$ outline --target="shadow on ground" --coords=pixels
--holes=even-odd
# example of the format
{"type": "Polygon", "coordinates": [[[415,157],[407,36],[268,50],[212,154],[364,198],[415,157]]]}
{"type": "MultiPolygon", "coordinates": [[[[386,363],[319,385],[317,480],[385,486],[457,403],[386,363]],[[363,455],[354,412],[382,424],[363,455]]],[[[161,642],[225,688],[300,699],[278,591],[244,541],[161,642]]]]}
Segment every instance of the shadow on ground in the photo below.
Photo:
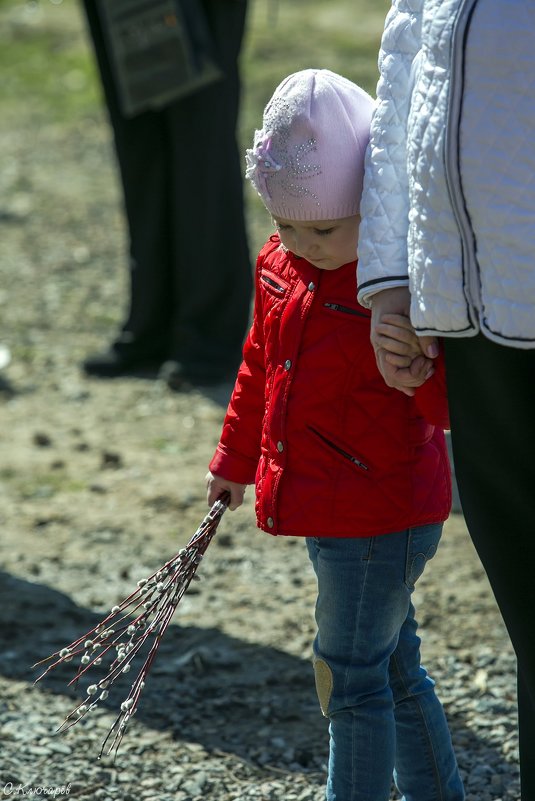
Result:
{"type": "MultiPolygon", "coordinates": [[[[136,715],[137,722],[157,730],[171,731],[176,740],[196,741],[207,749],[234,753],[242,758],[251,758],[251,746],[256,755],[273,750],[273,740],[278,738],[293,756],[294,770],[310,768],[315,757],[326,752],[326,723],[320,715],[315,694],[312,668],[309,662],[271,647],[245,642],[229,636],[214,628],[184,627],[172,624],[167,631],[160,647],[136,715]]],[[[31,683],[43,669],[32,669],[32,665],[91,630],[102,620],[103,615],[78,606],[66,595],[45,585],[29,582],[0,571],[0,674],[9,679],[31,683]]],[[[43,693],[65,694],[65,716],[84,697],[86,685],[104,676],[95,672],[80,690],[66,688],[75,671],[71,663],[55,669],[36,685],[43,693]]],[[[134,665],[132,671],[101,707],[117,713],[137,671],[134,665]]]]}
{"type": "MultiPolygon", "coordinates": [[[[271,647],[250,643],[228,636],[217,629],[171,625],[161,645],[138,710],[137,721],[152,729],[172,732],[174,739],[197,742],[209,751],[223,751],[254,762],[257,755],[266,754],[277,764],[277,740],[292,754],[292,761],[282,760],[281,770],[317,770],[318,762],[327,758],[326,722],[318,712],[311,664],[307,661],[271,647]]],[[[0,674],[9,679],[31,683],[39,673],[30,666],[97,626],[103,615],[76,605],[68,596],[45,585],[30,582],[0,571],[0,674]]],[[[65,695],[65,716],[85,691],[75,691],[66,687],[73,674],[73,667],[66,665],[53,671],[36,686],[43,692],[65,695]]],[[[477,753],[480,747],[478,735],[465,727],[462,716],[457,714],[450,720],[454,738],[462,734],[468,752],[477,753]]],[[[127,693],[131,681],[126,681],[104,704],[109,711],[117,712],[121,701],[127,693]]],[[[93,675],[92,681],[102,676],[93,675]]]]}

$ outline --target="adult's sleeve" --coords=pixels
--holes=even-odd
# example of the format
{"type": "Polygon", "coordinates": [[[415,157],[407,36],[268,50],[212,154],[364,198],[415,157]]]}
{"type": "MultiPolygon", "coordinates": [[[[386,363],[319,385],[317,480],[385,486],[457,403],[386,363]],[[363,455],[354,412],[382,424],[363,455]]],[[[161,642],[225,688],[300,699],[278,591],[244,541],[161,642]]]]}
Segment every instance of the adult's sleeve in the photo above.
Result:
{"type": "Polygon", "coordinates": [[[393,0],[391,9],[386,17],[378,63],[380,76],[377,88],[377,104],[371,126],[370,140],[366,154],[363,193],[361,203],[361,221],[358,248],[358,301],[369,309],[374,294],[384,289],[408,285],[407,242],[409,208],[406,140],[411,95],[421,42],[422,11],[425,0],[393,0]]]}

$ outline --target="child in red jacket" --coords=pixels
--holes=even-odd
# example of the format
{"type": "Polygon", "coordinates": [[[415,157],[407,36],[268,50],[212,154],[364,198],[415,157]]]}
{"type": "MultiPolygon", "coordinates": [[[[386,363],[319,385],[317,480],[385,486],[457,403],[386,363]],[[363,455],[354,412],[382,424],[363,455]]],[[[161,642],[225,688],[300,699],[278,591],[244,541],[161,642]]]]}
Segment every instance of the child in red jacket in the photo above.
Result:
{"type": "MultiPolygon", "coordinates": [[[[356,252],[364,159],[374,101],[355,84],[326,70],[307,70],[291,75],[281,83],[265,110],[262,130],[256,132],[253,149],[247,152],[248,175],[272,216],[276,229],[258,256],[254,316],[220,440],[207,477],[209,505],[224,491],[230,492],[230,509],[241,505],[246,484],[255,484],[258,526],[273,534],[304,536],[318,581],[314,666],[318,696],[323,713],[330,718],[330,757],[326,798],[330,801],[388,801],[393,775],[401,794],[412,801],[462,801],[464,794],[443,709],[434,692],[434,684],[421,665],[411,593],[428,560],[435,554],[451,501],[450,473],[442,428],[449,427],[442,361],[434,374],[412,398],[386,386],[377,368],[369,337],[369,313],[356,302],[356,252]]],[[[393,321],[401,330],[406,346],[420,352],[409,322],[400,316],[393,321]]]]}

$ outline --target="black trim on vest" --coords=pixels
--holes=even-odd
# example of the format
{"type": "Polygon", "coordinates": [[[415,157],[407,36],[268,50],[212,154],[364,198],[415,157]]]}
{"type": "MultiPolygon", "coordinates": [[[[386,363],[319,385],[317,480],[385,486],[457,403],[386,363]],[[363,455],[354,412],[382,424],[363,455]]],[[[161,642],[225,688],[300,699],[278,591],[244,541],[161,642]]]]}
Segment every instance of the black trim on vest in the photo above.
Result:
{"type": "Polygon", "coordinates": [[[409,281],[408,274],[404,275],[392,276],[387,276],[375,279],[370,280],[358,285],[358,290],[360,294],[362,289],[371,286],[376,285],[380,283],[386,283],[394,281],[398,281],[402,280],[409,281]]]}

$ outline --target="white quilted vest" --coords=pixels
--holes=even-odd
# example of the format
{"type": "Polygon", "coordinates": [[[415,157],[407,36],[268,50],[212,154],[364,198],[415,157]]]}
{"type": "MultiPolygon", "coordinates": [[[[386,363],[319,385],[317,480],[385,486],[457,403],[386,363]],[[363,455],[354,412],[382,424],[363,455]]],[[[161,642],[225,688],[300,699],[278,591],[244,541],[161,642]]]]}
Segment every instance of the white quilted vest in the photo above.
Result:
{"type": "Polygon", "coordinates": [[[418,333],[468,337],[481,330],[487,337],[502,344],[532,349],[535,342],[535,2],[525,0],[395,0],[386,21],[379,62],[378,104],[367,156],[359,250],[359,300],[366,305],[375,291],[409,282],[412,297],[411,318],[418,333]]]}

